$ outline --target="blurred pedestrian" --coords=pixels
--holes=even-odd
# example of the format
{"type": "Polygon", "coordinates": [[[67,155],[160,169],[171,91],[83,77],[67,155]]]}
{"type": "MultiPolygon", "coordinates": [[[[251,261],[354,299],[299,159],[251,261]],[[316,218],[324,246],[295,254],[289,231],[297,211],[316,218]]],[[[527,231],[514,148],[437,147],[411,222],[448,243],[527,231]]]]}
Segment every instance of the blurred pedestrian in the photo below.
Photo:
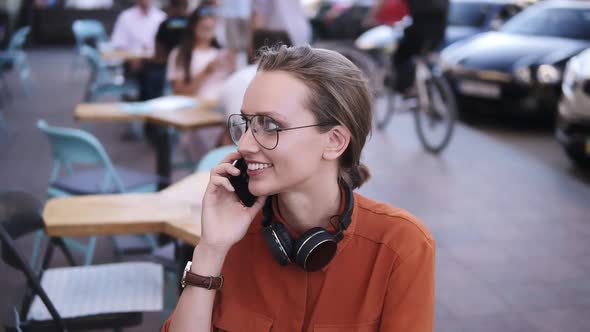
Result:
{"type": "Polygon", "coordinates": [[[273,30],[283,30],[287,32],[294,45],[305,45],[310,43],[312,35],[311,24],[306,16],[300,0],[282,0],[278,1],[272,0],[253,0],[252,9],[252,30],[262,29],[273,30]]]}
{"type": "Polygon", "coordinates": [[[188,21],[187,12],[188,0],[170,0],[168,10],[168,16],[159,26],[155,39],[155,51],[154,55],[150,60],[146,62],[142,70],[140,80],[140,100],[147,100],[163,96],[166,79],[166,66],[168,58],[172,49],[179,45],[184,36],[188,21]]]}
{"type": "Polygon", "coordinates": [[[251,0],[220,0],[218,5],[220,18],[222,19],[225,33],[225,46],[237,52],[241,51],[246,52],[249,46],[251,27],[250,28],[251,4],[251,0]]]}
{"type": "Polygon", "coordinates": [[[391,25],[399,21],[404,17],[410,13],[407,6],[407,0],[376,0],[374,4],[371,8],[366,18],[363,23],[365,26],[370,27],[378,25],[391,25]]]}
{"type": "MultiPolygon", "coordinates": [[[[167,65],[167,80],[170,81],[175,94],[194,96],[200,99],[218,102],[223,82],[235,70],[235,57],[233,53],[227,50],[221,49],[215,37],[216,21],[216,7],[206,5],[197,7],[189,17],[185,35],[180,45],[171,51],[167,65]]],[[[216,144],[224,131],[219,128],[205,128],[186,133],[181,137],[181,147],[191,161],[196,162],[200,156],[216,144]]]]}
{"type": "Polygon", "coordinates": [[[394,76],[396,77],[395,86],[396,91],[406,94],[411,93],[409,90],[413,84],[415,77],[415,66],[413,60],[414,56],[433,51],[437,49],[444,41],[449,4],[449,0],[406,0],[408,5],[409,13],[412,18],[412,24],[404,30],[404,35],[400,42],[397,50],[393,56],[392,60],[395,71],[394,76]]]}
{"type": "MultiPolygon", "coordinates": [[[[152,5],[151,0],[136,0],[136,5],[124,10],[118,17],[115,23],[111,39],[111,44],[115,49],[124,50],[134,54],[142,55],[153,54],[155,37],[156,33],[161,22],[166,18],[166,14],[158,8],[152,5]]],[[[127,61],[127,72],[132,76],[137,74],[141,68],[143,62],[139,59],[127,61]]]]}

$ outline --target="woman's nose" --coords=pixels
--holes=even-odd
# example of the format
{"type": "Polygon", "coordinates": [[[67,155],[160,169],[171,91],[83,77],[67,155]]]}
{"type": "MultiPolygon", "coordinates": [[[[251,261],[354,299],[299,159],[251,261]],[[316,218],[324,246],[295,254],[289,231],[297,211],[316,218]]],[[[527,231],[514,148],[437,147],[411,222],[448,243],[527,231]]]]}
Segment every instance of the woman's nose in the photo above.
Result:
{"type": "Polygon", "coordinates": [[[245,153],[253,153],[258,152],[259,148],[259,146],[254,137],[252,129],[248,129],[241,138],[238,144],[238,153],[239,151],[242,155],[245,153]]]}

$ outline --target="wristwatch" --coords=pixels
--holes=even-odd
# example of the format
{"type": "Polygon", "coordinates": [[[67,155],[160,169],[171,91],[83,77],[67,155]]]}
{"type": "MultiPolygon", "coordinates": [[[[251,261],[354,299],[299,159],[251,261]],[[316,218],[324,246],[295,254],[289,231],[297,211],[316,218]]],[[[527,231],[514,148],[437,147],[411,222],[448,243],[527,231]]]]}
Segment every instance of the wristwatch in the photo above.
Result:
{"type": "Polygon", "coordinates": [[[181,287],[184,288],[188,285],[203,288],[210,290],[212,289],[217,290],[221,289],[223,285],[224,279],[222,275],[216,277],[210,276],[202,276],[191,272],[192,261],[188,261],[184,269],[183,275],[181,281],[181,287]]]}

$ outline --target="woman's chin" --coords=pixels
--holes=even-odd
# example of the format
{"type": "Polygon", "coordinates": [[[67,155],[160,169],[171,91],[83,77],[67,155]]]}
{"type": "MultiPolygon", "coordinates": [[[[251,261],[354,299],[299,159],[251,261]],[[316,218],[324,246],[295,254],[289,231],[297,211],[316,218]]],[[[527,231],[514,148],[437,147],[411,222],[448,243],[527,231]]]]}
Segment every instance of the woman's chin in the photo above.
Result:
{"type": "Polygon", "coordinates": [[[261,196],[266,196],[274,194],[274,193],[271,189],[259,184],[255,184],[251,182],[250,182],[249,186],[249,190],[253,195],[258,197],[261,196]]]}

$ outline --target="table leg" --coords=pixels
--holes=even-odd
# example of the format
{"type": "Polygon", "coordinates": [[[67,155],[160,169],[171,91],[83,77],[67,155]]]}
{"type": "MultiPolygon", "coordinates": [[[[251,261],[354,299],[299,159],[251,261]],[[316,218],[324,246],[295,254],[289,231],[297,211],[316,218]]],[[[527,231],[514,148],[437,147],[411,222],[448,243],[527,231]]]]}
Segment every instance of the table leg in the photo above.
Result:
{"type": "Polygon", "coordinates": [[[152,125],[154,130],[154,138],[153,142],[155,147],[156,155],[156,172],[160,179],[158,186],[158,191],[163,189],[169,186],[171,182],[172,155],[172,151],[170,135],[166,126],[156,125],[152,125]]]}

